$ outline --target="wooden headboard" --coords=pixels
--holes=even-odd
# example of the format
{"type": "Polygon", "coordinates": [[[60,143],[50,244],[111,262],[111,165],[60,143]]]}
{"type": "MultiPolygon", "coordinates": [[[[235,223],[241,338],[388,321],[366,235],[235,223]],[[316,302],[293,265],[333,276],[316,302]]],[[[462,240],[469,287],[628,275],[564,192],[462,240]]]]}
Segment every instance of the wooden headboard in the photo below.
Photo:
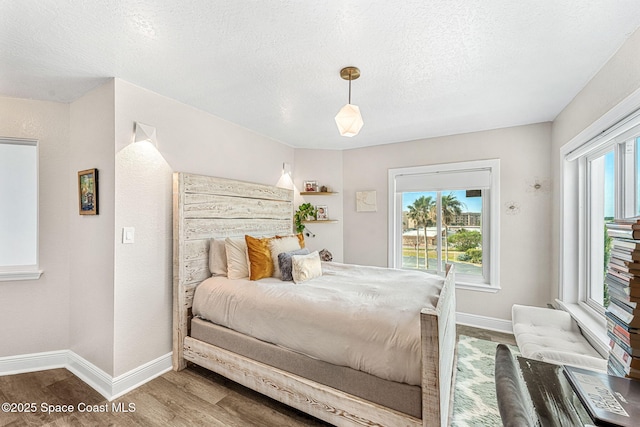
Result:
{"type": "Polygon", "coordinates": [[[173,258],[174,303],[173,336],[174,346],[173,359],[174,369],[182,369],[185,362],[182,356],[182,341],[188,333],[193,295],[196,286],[211,275],[209,269],[209,247],[210,239],[249,235],[257,236],[293,233],[293,191],[277,187],[240,181],[178,172],[173,175],[173,258]]]}

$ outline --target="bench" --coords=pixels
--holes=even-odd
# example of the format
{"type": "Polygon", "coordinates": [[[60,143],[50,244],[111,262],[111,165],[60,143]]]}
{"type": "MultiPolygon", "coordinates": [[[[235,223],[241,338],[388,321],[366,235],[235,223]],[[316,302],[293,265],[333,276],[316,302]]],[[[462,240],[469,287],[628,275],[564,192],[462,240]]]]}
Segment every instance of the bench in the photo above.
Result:
{"type": "Polygon", "coordinates": [[[519,305],[513,305],[512,310],[512,316],[513,330],[517,345],[523,357],[561,365],[569,365],[603,372],[607,371],[607,360],[596,351],[582,334],[578,325],[566,311],[519,305]]]}

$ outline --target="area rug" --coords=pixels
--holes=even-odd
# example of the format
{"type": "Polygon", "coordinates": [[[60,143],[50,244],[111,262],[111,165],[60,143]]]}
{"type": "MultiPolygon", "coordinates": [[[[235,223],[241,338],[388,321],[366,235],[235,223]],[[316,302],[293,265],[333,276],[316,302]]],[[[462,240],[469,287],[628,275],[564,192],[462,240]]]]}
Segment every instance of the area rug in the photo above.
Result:
{"type": "MultiPolygon", "coordinates": [[[[498,343],[466,336],[460,334],[458,344],[458,357],[454,396],[454,405],[451,426],[458,427],[471,427],[502,426],[497,404],[495,389],[494,367],[495,353],[498,343]]],[[[510,347],[515,356],[519,354],[515,346],[510,347]]]]}

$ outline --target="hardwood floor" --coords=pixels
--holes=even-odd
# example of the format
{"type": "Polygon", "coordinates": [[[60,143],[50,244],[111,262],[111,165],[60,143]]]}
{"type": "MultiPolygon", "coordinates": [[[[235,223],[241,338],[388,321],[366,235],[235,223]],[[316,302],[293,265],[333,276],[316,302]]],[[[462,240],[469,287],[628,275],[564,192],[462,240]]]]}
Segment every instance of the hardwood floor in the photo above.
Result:
{"type": "MultiPolygon", "coordinates": [[[[0,426],[194,426],[198,425],[239,427],[250,426],[278,427],[311,426],[329,426],[323,422],[250,390],[205,369],[194,365],[180,372],[168,372],[120,398],[109,402],[94,390],[65,369],[58,369],[0,377],[0,403],[35,404],[34,411],[28,413],[0,412],[0,426]],[[63,412],[71,408],[74,412],[63,412]]],[[[510,344],[516,343],[511,335],[458,325],[458,333],[488,340],[510,344]]]]}

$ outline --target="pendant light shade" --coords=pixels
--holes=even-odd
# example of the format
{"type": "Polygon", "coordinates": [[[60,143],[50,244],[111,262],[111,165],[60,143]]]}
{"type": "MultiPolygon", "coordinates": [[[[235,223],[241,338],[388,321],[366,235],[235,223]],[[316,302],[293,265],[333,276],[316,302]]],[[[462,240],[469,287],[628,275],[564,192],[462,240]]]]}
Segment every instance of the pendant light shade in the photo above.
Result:
{"type": "Polygon", "coordinates": [[[342,78],[349,81],[349,101],[338,113],[335,118],[336,123],[341,136],[352,137],[358,134],[364,123],[358,106],[351,104],[351,81],[360,77],[360,70],[355,67],[346,67],[341,70],[340,74],[342,78]]]}
{"type": "Polygon", "coordinates": [[[352,137],[358,134],[364,123],[358,106],[350,104],[345,104],[341,109],[336,116],[335,119],[339,131],[342,136],[352,137]]]}

